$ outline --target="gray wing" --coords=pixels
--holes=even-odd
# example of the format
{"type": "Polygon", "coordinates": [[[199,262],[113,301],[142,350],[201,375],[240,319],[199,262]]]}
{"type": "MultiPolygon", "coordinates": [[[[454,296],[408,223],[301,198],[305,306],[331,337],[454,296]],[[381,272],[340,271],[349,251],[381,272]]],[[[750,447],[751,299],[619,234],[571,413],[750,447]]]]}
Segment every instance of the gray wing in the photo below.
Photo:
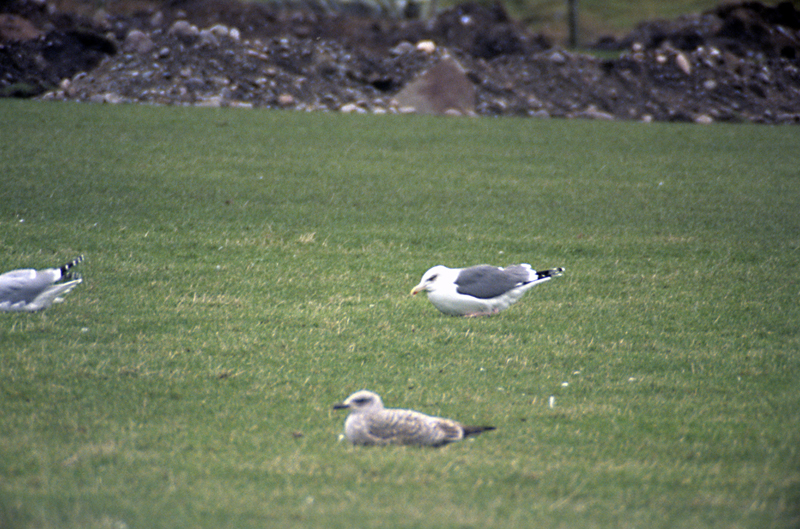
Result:
{"type": "Polygon", "coordinates": [[[83,281],[79,278],[63,283],[58,283],[48,287],[34,299],[34,300],[25,310],[34,311],[49,307],[51,304],[63,301],[62,297],[71,291],[76,286],[83,281]]]}
{"type": "Polygon", "coordinates": [[[517,265],[502,269],[488,265],[480,265],[463,269],[459,274],[455,282],[458,293],[482,299],[487,299],[499,296],[528,281],[529,275],[527,269],[521,266],[517,265]]]}
{"type": "Polygon", "coordinates": [[[30,303],[40,294],[57,280],[59,279],[60,273],[56,274],[57,270],[46,270],[39,272],[32,269],[16,270],[0,275],[0,301],[7,302],[11,304],[22,302],[30,303]]]}

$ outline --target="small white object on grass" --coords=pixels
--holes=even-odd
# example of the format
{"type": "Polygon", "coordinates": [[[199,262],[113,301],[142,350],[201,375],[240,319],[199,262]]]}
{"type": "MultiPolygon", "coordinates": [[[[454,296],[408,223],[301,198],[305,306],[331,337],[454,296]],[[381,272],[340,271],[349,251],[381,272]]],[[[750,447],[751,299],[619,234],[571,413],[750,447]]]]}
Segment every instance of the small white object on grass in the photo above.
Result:
{"type": "Polygon", "coordinates": [[[549,398],[549,408],[553,409],[555,406],[555,396],[551,395],[549,398]]]}
{"type": "Polygon", "coordinates": [[[63,297],[83,280],[78,276],[71,276],[68,271],[84,260],[82,255],[60,267],[41,270],[29,269],[21,269],[10,271],[0,275],[0,311],[11,312],[23,311],[32,312],[44,309],[55,303],[63,301],[63,297]]]}
{"type": "Polygon", "coordinates": [[[479,265],[466,268],[450,268],[440,265],[434,267],[425,272],[419,284],[412,289],[411,296],[426,290],[430,302],[444,314],[459,316],[477,316],[493,314],[506,309],[519,300],[526,291],[536,285],[550,280],[563,274],[563,267],[540,271],[533,270],[529,264],[519,264],[505,268],[486,265],[479,265]]]}
{"type": "Polygon", "coordinates": [[[351,411],[345,422],[345,437],[354,445],[386,445],[393,444],[431,446],[436,447],[461,440],[467,436],[496,429],[491,426],[466,426],[452,420],[428,415],[412,410],[384,408],[381,398],[374,392],[362,390],[351,395],[341,403],[334,405],[334,409],[346,409],[351,411]]]}

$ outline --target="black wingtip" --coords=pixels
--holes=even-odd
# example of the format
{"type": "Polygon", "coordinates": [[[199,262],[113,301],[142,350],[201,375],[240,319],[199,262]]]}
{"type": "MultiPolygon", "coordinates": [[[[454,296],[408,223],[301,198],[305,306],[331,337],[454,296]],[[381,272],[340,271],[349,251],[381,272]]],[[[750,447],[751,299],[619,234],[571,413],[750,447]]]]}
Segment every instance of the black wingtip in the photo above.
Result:
{"type": "Polygon", "coordinates": [[[496,427],[492,426],[463,426],[463,433],[464,437],[471,435],[476,435],[488,431],[496,430],[496,427]]]}
{"type": "Polygon", "coordinates": [[[545,278],[556,277],[562,275],[565,270],[564,266],[542,271],[537,271],[537,279],[541,279],[545,278]]]}
{"type": "Polygon", "coordinates": [[[62,275],[65,275],[70,269],[79,264],[84,260],[84,256],[82,254],[76,258],[60,267],[62,275]]]}
{"type": "Polygon", "coordinates": [[[82,275],[78,272],[69,272],[67,273],[62,275],[62,280],[65,281],[82,280],[82,275]]]}

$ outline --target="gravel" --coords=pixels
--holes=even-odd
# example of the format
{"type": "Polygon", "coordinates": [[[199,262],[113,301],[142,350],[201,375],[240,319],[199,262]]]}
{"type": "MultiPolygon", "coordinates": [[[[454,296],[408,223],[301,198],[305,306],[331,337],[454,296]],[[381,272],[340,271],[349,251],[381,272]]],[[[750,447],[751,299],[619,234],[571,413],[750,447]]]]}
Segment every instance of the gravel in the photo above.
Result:
{"type": "Polygon", "coordinates": [[[223,0],[177,0],[137,10],[86,13],[58,11],[39,0],[18,0],[3,8],[6,16],[26,21],[29,38],[10,37],[0,28],[0,94],[9,97],[36,97],[43,100],[292,109],[314,111],[393,113],[415,111],[398,105],[395,96],[411,81],[447,57],[455,60],[474,89],[474,108],[459,113],[482,116],[514,116],[646,121],[800,123],[800,15],[788,1],[771,8],[754,2],[724,6],[702,14],[642,24],[623,39],[603,38],[594,45],[605,53],[575,53],[555,45],[510,19],[500,6],[459,5],[428,20],[389,18],[363,9],[359,12],[273,4],[246,4],[223,0]]]}

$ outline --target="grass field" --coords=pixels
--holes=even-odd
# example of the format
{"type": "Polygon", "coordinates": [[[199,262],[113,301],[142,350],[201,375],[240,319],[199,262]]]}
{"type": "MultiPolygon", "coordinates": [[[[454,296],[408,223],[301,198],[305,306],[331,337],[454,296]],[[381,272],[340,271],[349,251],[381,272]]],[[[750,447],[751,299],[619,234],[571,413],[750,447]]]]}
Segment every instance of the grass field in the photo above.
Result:
{"type": "Polygon", "coordinates": [[[0,528],[176,528],[356,527],[519,528],[792,528],[800,523],[800,129],[793,127],[619,123],[562,120],[468,119],[36,103],[0,100],[0,269],[51,266],[85,253],[84,281],[64,303],[38,314],[0,314],[0,528]],[[491,318],[461,319],[444,316],[409,290],[429,266],[483,263],[566,267],[566,275],[536,288],[511,309],[491,318]],[[345,417],[331,406],[361,387],[380,392],[386,404],[498,427],[496,431],[440,449],[354,448],[339,439],[345,417]]]}

